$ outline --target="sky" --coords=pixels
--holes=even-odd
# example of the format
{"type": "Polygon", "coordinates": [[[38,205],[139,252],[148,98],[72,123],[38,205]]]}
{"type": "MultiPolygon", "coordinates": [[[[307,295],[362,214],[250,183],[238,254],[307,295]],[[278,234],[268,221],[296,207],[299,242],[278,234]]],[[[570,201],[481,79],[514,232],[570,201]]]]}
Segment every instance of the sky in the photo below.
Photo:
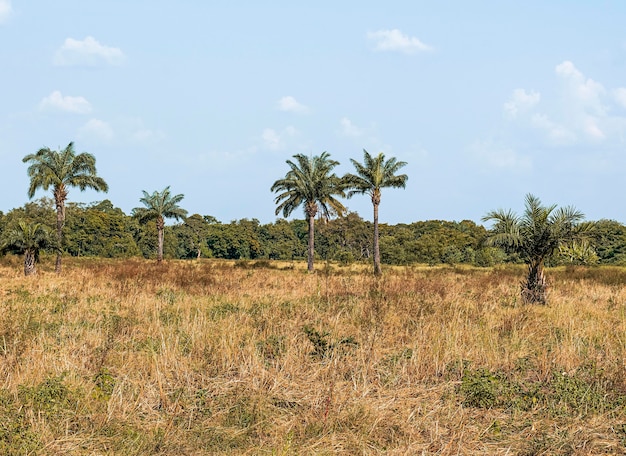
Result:
{"type": "MultiPolygon", "coordinates": [[[[405,223],[427,220],[480,220],[489,211],[502,208],[522,213],[525,194],[536,194],[545,204],[574,205],[590,220],[611,219],[626,223],[625,185],[626,149],[626,3],[622,0],[435,1],[264,1],[65,0],[45,1],[0,0],[0,165],[0,212],[25,205],[29,183],[23,158],[45,146],[58,151],[74,141],[76,151],[94,154],[98,173],[110,186],[108,194],[71,189],[67,201],[87,203],[108,199],[129,214],[145,192],[161,191],[168,185],[173,194],[185,194],[180,205],[191,214],[211,215],[224,222],[246,218],[268,223],[276,220],[272,183],[288,172],[286,161],[295,154],[318,155],[325,151],[341,164],[335,168],[338,175],[354,171],[350,159],[362,161],[363,150],[408,162],[402,170],[409,176],[406,189],[383,189],[380,222],[405,223]]],[[[371,219],[372,207],[368,196],[356,196],[344,203],[364,218],[371,219]]],[[[305,218],[299,209],[289,218],[305,218]]],[[[34,198],[52,195],[40,190],[34,198]]]]}

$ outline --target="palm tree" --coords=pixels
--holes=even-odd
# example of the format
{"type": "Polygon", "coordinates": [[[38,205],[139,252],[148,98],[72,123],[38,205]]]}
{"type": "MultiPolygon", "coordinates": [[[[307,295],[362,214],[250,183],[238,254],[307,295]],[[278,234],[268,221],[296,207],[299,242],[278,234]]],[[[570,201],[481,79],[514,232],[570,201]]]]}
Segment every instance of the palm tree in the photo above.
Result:
{"type": "Polygon", "coordinates": [[[45,147],[39,150],[34,154],[29,154],[23,158],[23,163],[30,163],[27,172],[30,179],[30,186],[28,192],[29,199],[33,197],[37,189],[47,190],[52,187],[57,214],[56,228],[57,232],[57,255],[55,269],[57,273],[61,273],[61,260],[63,245],[63,228],[65,221],[65,204],[68,194],[68,187],[77,187],[82,191],[89,188],[99,191],[108,192],[108,184],[97,175],[94,156],[88,153],[75,154],[73,142],[70,142],[66,148],[58,152],[45,147]]]}
{"type": "Polygon", "coordinates": [[[372,157],[364,148],[364,162],[362,164],[353,159],[351,161],[355,168],[357,174],[347,174],[344,178],[347,186],[352,189],[348,192],[347,198],[351,198],[354,194],[366,194],[370,195],[373,206],[374,228],[374,274],[379,275],[382,273],[380,261],[379,234],[378,215],[381,198],[381,189],[386,187],[397,188],[405,188],[408,177],[406,174],[396,175],[396,172],[407,164],[406,162],[398,161],[393,157],[385,161],[385,153],[379,153],[376,157],[372,157]]]}
{"type": "Polygon", "coordinates": [[[132,209],[132,215],[138,218],[141,223],[156,219],[157,236],[158,242],[157,263],[163,261],[163,245],[165,221],[166,218],[183,219],[187,216],[187,211],[179,207],[178,203],[184,198],[184,194],[171,195],[169,185],[161,192],[156,191],[150,194],[143,190],[143,197],[139,200],[146,207],[140,207],[132,209]]]}
{"type": "Polygon", "coordinates": [[[15,226],[3,233],[2,246],[3,251],[11,250],[24,254],[24,275],[28,276],[36,273],[36,264],[39,260],[39,251],[47,247],[50,243],[50,233],[49,228],[39,223],[29,223],[23,220],[19,220],[15,226]]]}
{"type": "Polygon", "coordinates": [[[331,172],[340,163],[330,159],[330,154],[324,151],[321,155],[311,157],[301,154],[294,155],[295,161],[287,160],[290,169],[283,179],[277,180],[271,187],[271,192],[280,192],[274,201],[278,206],[275,212],[276,216],[282,211],[284,217],[288,217],[294,209],[302,205],[308,224],[308,271],[312,272],[314,268],[314,221],[318,211],[322,210],[322,215],[327,218],[334,214],[343,214],[346,209],[334,196],[345,196],[344,190],[345,186],[343,180],[331,172]]]}
{"type": "Polygon", "coordinates": [[[545,304],[547,296],[547,287],[544,273],[545,261],[565,245],[583,240],[593,225],[589,223],[582,223],[585,215],[570,206],[557,209],[557,205],[547,206],[542,206],[540,199],[528,193],[526,197],[524,214],[519,216],[510,210],[506,211],[502,210],[493,211],[484,216],[482,220],[495,222],[490,235],[486,241],[489,245],[499,245],[518,255],[528,265],[528,273],[526,281],[522,285],[522,298],[524,302],[545,304]]]}

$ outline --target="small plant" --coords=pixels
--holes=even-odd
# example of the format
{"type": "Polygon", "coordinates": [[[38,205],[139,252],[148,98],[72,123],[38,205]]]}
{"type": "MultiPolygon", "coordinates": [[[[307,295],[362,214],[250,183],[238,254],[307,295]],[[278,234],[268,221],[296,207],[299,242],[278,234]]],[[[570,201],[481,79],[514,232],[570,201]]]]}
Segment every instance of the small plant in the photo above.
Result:
{"type": "Polygon", "coordinates": [[[18,397],[35,411],[42,414],[50,419],[54,419],[60,415],[65,415],[69,416],[74,414],[78,405],[79,392],[73,390],[64,383],[64,375],[54,377],[49,377],[36,386],[30,387],[20,386],[18,393],[18,397]]]}
{"type": "Polygon", "coordinates": [[[24,275],[28,276],[36,273],[36,265],[39,261],[40,251],[52,245],[50,232],[48,228],[40,223],[28,222],[24,220],[19,220],[15,226],[3,232],[0,242],[0,251],[4,252],[11,251],[24,254],[24,275]]]}
{"type": "Polygon", "coordinates": [[[6,391],[0,389],[0,454],[5,455],[17,455],[36,454],[42,445],[36,432],[32,429],[24,410],[6,391]]]}
{"type": "Polygon", "coordinates": [[[94,394],[96,399],[107,401],[111,398],[116,382],[115,378],[107,368],[103,368],[94,376],[95,390],[94,394]]]}
{"type": "Polygon", "coordinates": [[[462,382],[459,389],[460,393],[464,396],[463,405],[471,407],[484,408],[492,408],[498,405],[501,398],[503,387],[503,382],[501,377],[492,373],[485,369],[479,369],[471,371],[466,371],[463,375],[462,382]]]}
{"type": "Polygon", "coordinates": [[[303,329],[309,340],[313,344],[314,350],[310,353],[313,358],[320,359],[329,358],[339,351],[343,353],[358,346],[358,342],[352,336],[346,337],[334,342],[330,342],[328,338],[331,333],[325,332],[320,332],[313,328],[307,325],[303,329]]]}
{"type": "Polygon", "coordinates": [[[269,361],[278,359],[284,352],[285,348],[284,336],[271,335],[267,338],[256,343],[257,350],[262,357],[269,361]]]}

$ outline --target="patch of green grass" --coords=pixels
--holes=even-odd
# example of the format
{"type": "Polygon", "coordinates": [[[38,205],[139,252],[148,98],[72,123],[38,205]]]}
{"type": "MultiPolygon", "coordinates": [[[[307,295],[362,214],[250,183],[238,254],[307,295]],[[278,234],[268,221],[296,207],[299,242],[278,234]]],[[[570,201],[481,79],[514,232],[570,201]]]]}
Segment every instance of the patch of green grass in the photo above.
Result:
{"type": "Polygon", "coordinates": [[[7,392],[3,390],[0,393],[0,454],[8,456],[34,454],[42,448],[42,444],[37,433],[32,428],[23,408],[20,403],[15,401],[14,397],[7,392]]]}
{"type": "Polygon", "coordinates": [[[497,408],[515,411],[527,411],[535,409],[551,417],[568,416],[583,416],[598,415],[617,410],[623,410],[626,405],[626,398],[618,391],[607,388],[607,383],[597,371],[593,376],[588,369],[580,369],[572,373],[555,370],[547,381],[532,380],[499,371],[493,372],[483,368],[466,370],[457,391],[464,406],[484,409],[497,408]]]}

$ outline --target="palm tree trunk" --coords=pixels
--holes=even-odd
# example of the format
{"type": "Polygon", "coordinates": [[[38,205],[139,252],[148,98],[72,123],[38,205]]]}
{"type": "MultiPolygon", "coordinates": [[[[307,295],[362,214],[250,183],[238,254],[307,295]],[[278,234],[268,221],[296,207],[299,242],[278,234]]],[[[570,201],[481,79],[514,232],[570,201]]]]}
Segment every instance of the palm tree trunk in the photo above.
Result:
{"type": "Polygon", "coordinates": [[[309,228],[308,229],[308,243],[307,262],[307,266],[308,272],[314,272],[314,224],[315,220],[313,216],[308,215],[309,228]]]}
{"type": "Polygon", "coordinates": [[[374,252],[374,275],[381,275],[382,273],[381,265],[380,260],[379,233],[378,210],[379,205],[375,203],[374,208],[374,241],[373,239],[374,245],[373,244],[374,252]]]}
{"type": "Polygon", "coordinates": [[[308,272],[310,273],[314,271],[314,248],[315,220],[315,216],[317,212],[317,204],[314,202],[307,202],[305,208],[305,212],[307,216],[309,225],[308,230],[308,243],[307,266],[308,272]]]}
{"type": "Polygon", "coordinates": [[[164,235],[164,219],[159,216],[156,221],[158,241],[158,245],[157,260],[158,263],[162,262],[163,258],[164,235]]]}
{"type": "Polygon", "coordinates": [[[524,303],[531,304],[546,304],[547,300],[547,286],[544,274],[544,264],[543,260],[532,262],[529,265],[528,274],[526,282],[522,284],[522,298],[524,303]]]}
{"type": "Polygon", "coordinates": [[[382,273],[380,259],[379,236],[379,229],[378,216],[380,200],[381,199],[380,190],[375,190],[372,194],[373,211],[374,211],[373,217],[374,229],[373,249],[374,251],[374,275],[381,275],[382,273]]]}
{"type": "Polygon", "coordinates": [[[56,227],[57,233],[57,245],[56,247],[57,253],[55,265],[55,272],[60,275],[62,266],[61,261],[63,246],[63,238],[62,234],[65,218],[65,200],[67,196],[67,192],[62,184],[61,186],[55,188],[54,194],[57,213],[56,227]]]}
{"type": "Polygon", "coordinates": [[[27,249],[24,254],[24,275],[29,276],[36,273],[36,255],[34,251],[27,249]]]}

